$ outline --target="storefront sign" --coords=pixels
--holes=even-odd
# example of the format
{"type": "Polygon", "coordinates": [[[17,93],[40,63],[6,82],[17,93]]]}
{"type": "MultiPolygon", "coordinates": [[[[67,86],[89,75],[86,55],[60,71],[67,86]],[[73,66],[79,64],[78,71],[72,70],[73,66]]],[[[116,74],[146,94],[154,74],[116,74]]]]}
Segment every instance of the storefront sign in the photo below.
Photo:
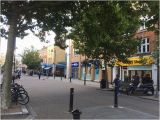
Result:
{"type": "Polygon", "coordinates": [[[142,58],[136,57],[128,58],[128,62],[124,62],[126,63],[118,61],[116,62],[116,66],[137,66],[146,65],[150,65],[154,63],[153,57],[149,56],[145,56],[142,58]]]}
{"type": "Polygon", "coordinates": [[[152,70],[152,66],[130,66],[129,65],[128,70],[152,70]]]}
{"type": "Polygon", "coordinates": [[[79,67],[79,62],[73,62],[72,65],[72,67],[79,67]]]}

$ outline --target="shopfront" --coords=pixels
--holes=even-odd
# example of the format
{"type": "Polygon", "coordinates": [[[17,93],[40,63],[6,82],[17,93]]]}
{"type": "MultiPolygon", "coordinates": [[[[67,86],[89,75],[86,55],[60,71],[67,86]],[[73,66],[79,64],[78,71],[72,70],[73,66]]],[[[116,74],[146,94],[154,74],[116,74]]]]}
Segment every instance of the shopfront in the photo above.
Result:
{"type": "Polygon", "coordinates": [[[147,74],[151,74],[150,75],[153,80],[155,84],[157,80],[156,75],[157,77],[157,70],[155,64],[154,66],[154,61],[152,57],[150,56],[144,56],[143,58],[135,57],[129,58],[128,60],[130,61],[126,63],[118,62],[120,61],[116,62],[116,64],[113,69],[113,79],[115,78],[116,74],[119,74],[120,76],[120,78],[123,82],[125,78],[127,76],[128,76],[130,80],[136,73],[140,78],[140,79],[147,74]]]}
{"type": "Polygon", "coordinates": [[[72,65],[72,78],[77,79],[78,79],[78,74],[79,66],[79,62],[73,62],[72,65]]]}
{"type": "Polygon", "coordinates": [[[86,69],[84,64],[83,66],[82,64],[81,71],[81,79],[84,80],[86,76],[86,80],[92,80],[92,68],[93,70],[91,63],[87,64],[86,69]]]}

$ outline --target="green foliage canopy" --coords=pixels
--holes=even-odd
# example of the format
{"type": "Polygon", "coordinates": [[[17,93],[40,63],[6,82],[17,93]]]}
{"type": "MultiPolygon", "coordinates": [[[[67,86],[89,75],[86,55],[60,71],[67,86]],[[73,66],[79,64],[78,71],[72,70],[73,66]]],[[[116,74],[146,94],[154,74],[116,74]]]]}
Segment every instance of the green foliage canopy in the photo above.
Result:
{"type": "Polygon", "coordinates": [[[133,2],[124,2],[108,1],[106,2],[94,2],[88,3],[87,8],[86,6],[85,10],[81,10],[80,14],[81,18],[79,21],[77,21],[71,32],[70,37],[74,40],[74,44],[75,48],[79,49],[79,53],[84,54],[88,57],[94,59],[102,59],[108,63],[109,64],[113,65],[116,59],[123,61],[136,51],[139,42],[136,41],[134,37],[135,33],[140,25],[139,14],[132,8],[133,2]]]}
{"type": "Polygon", "coordinates": [[[40,67],[41,59],[40,59],[38,51],[33,49],[33,48],[29,49],[24,50],[24,52],[22,56],[22,63],[27,65],[27,68],[30,69],[37,70],[35,69],[40,69],[40,67]]]}

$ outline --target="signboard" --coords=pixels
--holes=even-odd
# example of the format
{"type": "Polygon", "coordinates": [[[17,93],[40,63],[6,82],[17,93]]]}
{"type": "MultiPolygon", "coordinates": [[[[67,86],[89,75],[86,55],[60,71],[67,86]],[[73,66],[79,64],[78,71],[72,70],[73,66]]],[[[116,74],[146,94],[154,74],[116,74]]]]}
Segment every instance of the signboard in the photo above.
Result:
{"type": "Polygon", "coordinates": [[[73,62],[72,65],[72,67],[79,67],[79,62],[73,62]]]}
{"type": "Polygon", "coordinates": [[[139,66],[146,65],[150,65],[154,63],[153,57],[149,56],[145,56],[141,58],[137,57],[134,57],[128,58],[128,62],[122,63],[124,62],[118,61],[116,62],[116,66],[120,65],[121,66],[139,66]]]}

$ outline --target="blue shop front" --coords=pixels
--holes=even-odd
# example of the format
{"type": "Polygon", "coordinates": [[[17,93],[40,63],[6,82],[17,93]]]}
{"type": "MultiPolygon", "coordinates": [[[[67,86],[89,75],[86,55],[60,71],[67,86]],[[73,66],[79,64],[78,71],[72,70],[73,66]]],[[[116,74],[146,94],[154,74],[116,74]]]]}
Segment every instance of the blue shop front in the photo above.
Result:
{"type": "Polygon", "coordinates": [[[73,62],[71,66],[72,66],[72,78],[77,79],[78,79],[78,72],[79,66],[79,62],[73,62]]]}

